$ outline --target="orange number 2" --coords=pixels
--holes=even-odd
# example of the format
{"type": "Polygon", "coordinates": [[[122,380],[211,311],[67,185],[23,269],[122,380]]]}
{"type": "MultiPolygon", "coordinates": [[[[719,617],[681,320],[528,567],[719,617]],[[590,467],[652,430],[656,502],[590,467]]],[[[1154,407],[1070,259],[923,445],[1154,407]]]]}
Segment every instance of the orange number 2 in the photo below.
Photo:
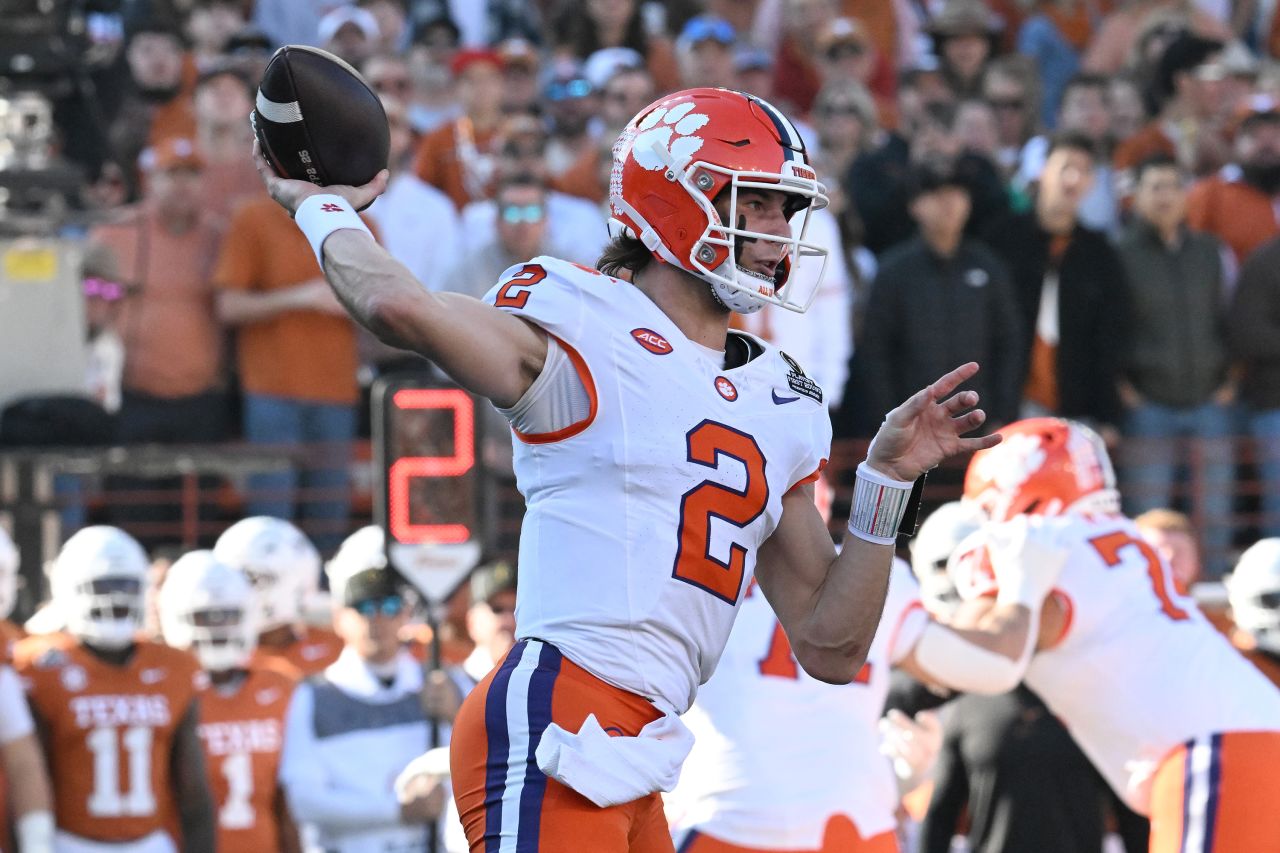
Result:
{"type": "Polygon", "coordinates": [[[525,307],[529,297],[529,291],[519,288],[526,288],[537,284],[545,279],[547,274],[542,266],[532,263],[523,265],[520,272],[503,284],[496,296],[495,305],[499,307],[512,307],[520,309],[525,307]]]}
{"type": "Polygon", "coordinates": [[[720,519],[739,528],[745,527],[761,515],[765,508],[769,494],[763,453],[752,436],[716,422],[706,419],[686,434],[688,461],[718,470],[722,455],[739,461],[745,467],[746,477],[743,489],[739,491],[706,479],[684,494],[681,500],[678,533],[678,544],[672,576],[700,588],[732,605],[737,601],[745,571],[747,549],[736,542],[731,543],[728,563],[722,562],[710,554],[712,517],[720,519]]]}
{"type": "Polygon", "coordinates": [[[1162,612],[1173,621],[1181,621],[1188,618],[1187,612],[1174,604],[1169,595],[1168,587],[1170,583],[1158,554],[1150,544],[1123,531],[1119,531],[1089,540],[1109,568],[1116,566],[1121,560],[1119,552],[1124,548],[1131,545],[1137,548],[1147,562],[1147,567],[1153,590],[1161,604],[1162,612]]]}

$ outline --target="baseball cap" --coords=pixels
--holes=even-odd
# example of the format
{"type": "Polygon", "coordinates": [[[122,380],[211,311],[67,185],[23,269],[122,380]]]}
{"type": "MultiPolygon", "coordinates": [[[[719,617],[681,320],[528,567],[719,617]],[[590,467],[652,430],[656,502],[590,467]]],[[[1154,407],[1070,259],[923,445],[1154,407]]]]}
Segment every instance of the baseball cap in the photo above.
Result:
{"type": "Polygon", "coordinates": [[[768,51],[754,47],[745,47],[738,50],[734,56],[734,71],[741,72],[763,70],[768,70],[774,68],[774,59],[768,51]]]}
{"type": "Polygon", "coordinates": [[[504,70],[504,63],[501,55],[496,51],[489,49],[480,49],[474,48],[457,51],[450,64],[451,73],[456,77],[464,73],[468,68],[478,64],[487,64],[500,71],[504,70]]]}
{"type": "Polygon", "coordinates": [[[320,19],[318,27],[318,40],[323,44],[330,41],[344,25],[353,25],[360,29],[367,39],[375,39],[379,37],[380,31],[377,20],[372,13],[362,7],[352,6],[341,6],[330,12],[320,19]]]}
{"type": "Polygon", "coordinates": [[[582,75],[597,89],[602,89],[614,75],[623,70],[641,69],[645,67],[644,57],[638,51],[625,47],[610,47],[595,51],[587,59],[582,68],[582,75]]]}
{"type": "Polygon", "coordinates": [[[816,42],[818,49],[824,53],[839,45],[854,45],[865,48],[871,43],[864,26],[856,19],[845,17],[834,18],[819,34],[816,42]]]}
{"type": "Polygon", "coordinates": [[[204,163],[192,140],[180,137],[167,137],[143,151],[139,158],[139,169],[145,172],[166,171],[179,168],[203,169],[204,163]]]}
{"type": "Polygon", "coordinates": [[[522,69],[532,72],[536,72],[540,64],[539,56],[532,44],[524,38],[514,37],[503,40],[496,48],[504,69],[522,69]]]}
{"type": "Polygon", "coordinates": [[[727,20],[711,14],[703,14],[691,18],[685,25],[678,39],[683,45],[693,46],[706,41],[715,41],[726,46],[733,45],[736,41],[736,33],[733,27],[727,20]]]}
{"type": "Polygon", "coordinates": [[[1244,130],[1259,124],[1280,122],[1280,102],[1268,95],[1259,93],[1252,96],[1247,99],[1237,115],[1238,130],[1244,130]]]}
{"type": "Polygon", "coordinates": [[[358,572],[346,579],[341,588],[341,604],[345,607],[351,607],[359,602],[379,599],[404,594],[404,588],[397,573],[393,570],[385,567],[372,567],[358,572]]]}
{"type": "Polygon", "coordinates": [[[487,602],[500,593],[517,590],[517,576],[515,568],[505,561],[496,561],[480,565],[472,573],[470,579],[470,589],[473,602],[487,602]]]}

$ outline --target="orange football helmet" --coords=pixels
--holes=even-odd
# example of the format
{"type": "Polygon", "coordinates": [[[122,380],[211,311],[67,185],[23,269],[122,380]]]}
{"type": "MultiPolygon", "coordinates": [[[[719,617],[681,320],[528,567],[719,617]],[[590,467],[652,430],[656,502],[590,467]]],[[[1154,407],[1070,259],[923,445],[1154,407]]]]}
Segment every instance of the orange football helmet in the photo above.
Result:
{"type": "Polygon", "coordinates": [[[967,470],[963,498],[979,506],[993,521],[1005,521],[1022,514],[1058,515],[1070,512],[1115,513],[1120,510],[1114,470],[1102,440],[1093,430],[1077,422],[1054,418],[1035,418],[1016,422],[1000,430],[1002,443],[974,454],[967,470]]]}
{"type": "Polygon", "coordinates": [[[656,258],[707,280],[722,303],[738,313],[751,313],[769,303],[802,313],[809,307],[826,267],[826,248],[805,241],[810,211],[827,206],[825,190],[808,160],[805,145],[795,127],[780,111],[758,97],[725,89],[701,88],[681,91],[662,98],[640,111],[622,132],[614,146],[610,190],[611,215],[615,223],[644,243],[656,258]],[[791,238],[742,229],[737,207],[738,193],[745,189],[781,190],[792,196],[787,215],[792,219],[791,238]],[[739,240],[784,243],[787,251],[772,281],[737,266],[739,240]],[[791,270],[804,257],[824,265],[803,293],[787,288],[791,270]],[[717,212],[712,202],[726,189],[729,193],[727,223],[717,212]]]}

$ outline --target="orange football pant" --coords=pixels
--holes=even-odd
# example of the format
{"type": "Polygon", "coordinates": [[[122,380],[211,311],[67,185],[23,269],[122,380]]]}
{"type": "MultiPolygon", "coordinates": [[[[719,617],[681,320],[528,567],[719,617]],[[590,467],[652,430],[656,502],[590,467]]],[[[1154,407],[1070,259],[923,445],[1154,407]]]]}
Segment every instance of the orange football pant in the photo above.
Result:
{"type": "Polygon", "coordinates": [[[851,820],[843,815],[836,815],[829,820],[825,828],[821,848],[814,850],[776,850],[741,846],[706,835],[694,830],[684,837],[676,853],[899,853],[899,847],[894,832],[885,832],[865,839],[851,820]]]}
{"type": "Polygon", "coordinates": [[[1259,853],[1280,850],[1280,812],[1275,799],[1277,770],[1280,766],[1280,732],[1229,732],[1200,737],[1181,746],[1162,761],[1152,784],[1150,853],[1259,853]]]}
{"type": "Polygon", "coordinates": [[[588,715],[594,713],[603,730],[621,736],[636,736],[644,726],[662,716],[648,700],[605,683],[562,656],[554,646],[533,639],[518,641],[501,664],[468,695],[455,720],[449,749],[454,797],[472,853],[497,853],[509,850],[531,853],[674,853],[660,797],[655,793],[624,805],[602,808],[541,772],[534,754],[545,727],[553,721],[569,732],[577,732],[588,715]]]}

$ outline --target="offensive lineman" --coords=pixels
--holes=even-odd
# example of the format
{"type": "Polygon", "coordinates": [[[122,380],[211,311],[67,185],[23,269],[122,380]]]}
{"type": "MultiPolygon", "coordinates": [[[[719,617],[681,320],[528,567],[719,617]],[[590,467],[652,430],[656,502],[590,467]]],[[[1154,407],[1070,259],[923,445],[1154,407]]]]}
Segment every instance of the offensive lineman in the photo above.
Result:
{"type": "Polygon", "coordinates": [[[769,303],[804,311],[810,294],[788,291],[789,271],[804,258],[825,262],[825,249],[803,241],[808,210],[827,203],[795,127],[774,107],[752,96],[721,89],[695,89],[669,95],[641,111],[616,143],[611,199],[614,216],[627,230],[603,255],[598,272],[544,256],[510,269],[484,301],[426,290],[373,241],[354,212],[386,188],[385,172],[365,187],[325,187],[275,177],[259,153],[257,165],[272,196],[294,214],[342,303],[382,340],[433,359],[464,388],[489,398],[507,415],[517,439],[515,472],[528,506],[521,534],[517,644],[496,671],[470,694],[456,719],[451,752],[455,797],[472,849],[672,851],[657,791],[670,788],[692,740],[677,718],[713,671],[752,573],[779,615],[800,665],[820,680],[847,683],[862,667],[883,604],[895,535],[915,480],[948,455],[994,445],[998,438],[960,438],[985,420],[973,392],[954,393],[978,368],[964,364],[889,414],[859,471],[849,535],[839,557],[813,503],[812,482],[829,454],[830,424],[819,390],[795,362],[755,337],[727,330],[730,311],[749,313],[769,303]]]}

